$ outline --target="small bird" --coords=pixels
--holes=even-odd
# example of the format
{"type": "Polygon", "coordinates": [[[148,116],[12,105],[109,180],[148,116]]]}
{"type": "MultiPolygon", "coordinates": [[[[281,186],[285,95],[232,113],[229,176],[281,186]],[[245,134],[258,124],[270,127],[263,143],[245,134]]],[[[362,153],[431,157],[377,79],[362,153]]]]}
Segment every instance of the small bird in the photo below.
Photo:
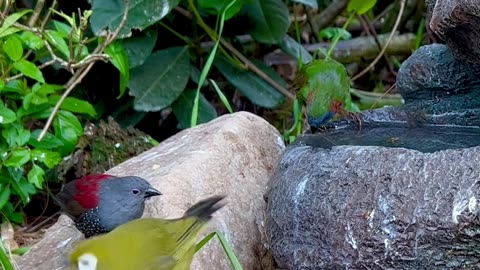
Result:
{"type": "Polygon", "coordinates": [[[295,86],[298,90],[297,97],[306,107],[307,117],[308,122],[312,129],[315,130],[323,126],[337,114],[342,111],[347,104],[351,104],[350,87],[350,79],[344,65],[334,60],[315,60],[303,67],[296,76],[295,82],[295,86]]]}
{"type": "Polygon", "coordinates": [[[223,206],[221,202],[224,196],[214,196],[198,202],[187,210],[182,218],[174,219],[144,218],[131,221],[118,227],[109,233],[88,239],[78,244],[70,255],[70,262],[74,269],[79,270],[130,270],[134,269],[151,270],[189,269],[195,252],[197,237],[206,223],[212,218],[212,214],[223,206]]]}
{"type": "Polygon", "coordinates": [[[153,188],[145,179],[134,176],[118,177],[101,173],[100,175],[89,175],[67,183],[59,193],[55,196],[55,200],[66,214],[74,221],[77,229],[83,233],[86,238],[99,234],[106,233],[112,230],[116,227],[127,222],[141,217],[143,213],[146,199],[153,196],[162,195],[159,191],[153,188]]]}

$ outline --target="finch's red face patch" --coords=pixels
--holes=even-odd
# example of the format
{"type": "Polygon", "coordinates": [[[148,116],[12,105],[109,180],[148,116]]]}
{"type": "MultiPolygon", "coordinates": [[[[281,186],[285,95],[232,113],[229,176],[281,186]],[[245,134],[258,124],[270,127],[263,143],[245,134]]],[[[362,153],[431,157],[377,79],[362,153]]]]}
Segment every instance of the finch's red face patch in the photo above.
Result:
{"type": "Polygon", "coordinates": [[[99,202],[98,194],[100,187],[100,182],[107,179],[114,177],[106,174],[102,174],[100,175],[88,175],[76,180],[75,186],[77,190],[77,193],[74,197],[74,201],[75,199],[83,208],[89,209],[97,207],[99,202]]]}

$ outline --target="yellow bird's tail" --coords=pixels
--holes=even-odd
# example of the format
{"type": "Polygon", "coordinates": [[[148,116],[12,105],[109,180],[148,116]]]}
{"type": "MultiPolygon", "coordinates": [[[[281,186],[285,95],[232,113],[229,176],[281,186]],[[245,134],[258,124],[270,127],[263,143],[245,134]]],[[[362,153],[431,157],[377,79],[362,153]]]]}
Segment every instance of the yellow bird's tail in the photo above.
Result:
{"type": "Polygon", "coordinates": [[[211,219],[212,218],[212,214],[224,206],[225,204],[221,202],[225,197],[226,196],[214,196],[198,202],[185,211],[184,218],[186,218],[195,217],[199,219],[203,222],[205,222],[211,219]]]}

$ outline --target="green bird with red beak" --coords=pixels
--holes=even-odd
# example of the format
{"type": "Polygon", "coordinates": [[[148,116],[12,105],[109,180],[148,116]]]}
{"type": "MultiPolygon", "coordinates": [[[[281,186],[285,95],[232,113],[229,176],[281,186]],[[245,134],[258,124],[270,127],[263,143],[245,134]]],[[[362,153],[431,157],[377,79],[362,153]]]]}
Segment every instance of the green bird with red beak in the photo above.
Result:
{"type": "Polygon", "coordinates": [[[303,67],[297,75],[296,82],[296,86],[298,90],[297,95],[298,100],[304,104],[306,108],[307,120],[313,132],[328,123],[336,114],[345,112],[345,106],[351,106],[350,85],[350,80],[344,65],[334,60],[315,60],[303,67]]]}

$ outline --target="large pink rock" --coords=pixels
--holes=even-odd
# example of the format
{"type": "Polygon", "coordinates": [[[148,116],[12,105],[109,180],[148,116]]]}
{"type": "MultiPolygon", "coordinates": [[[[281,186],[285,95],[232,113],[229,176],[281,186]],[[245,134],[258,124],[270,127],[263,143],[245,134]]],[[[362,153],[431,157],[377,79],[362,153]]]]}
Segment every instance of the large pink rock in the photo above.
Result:
{"type": "MultiPolygon", "coordinates": [[[[178,218],[192,204],[211,195],[220,194],[227,194],[227,205],[216,213],[205,234],[215,230],[223,232],[245,269],[253,269],[257,263],[254,248],[259,246],[264,236],[264,220],[265,202],[263,198],[267,183],[284,147],[283,141],[277,130],[261,118],[247,112],[240,112],[220,117],[206,124],[182,131],[154,148],[111,169],[107,173],[117,175],[134,175],[142,177],[149,181],[165,195],[150,199],[146,205],[145,216],[178,218]]],[[[68,255],[73,245],[82,237],[67,217],[63,216],[48,230],[43,239],[33,246],[30,252],[17,261],[21,270],[54,270],[67,269],[68,255]]],[[[229,269],[230,265],[218,241],[214,239],[206,248],[196,255],[192,269],[229,269]]]]}

